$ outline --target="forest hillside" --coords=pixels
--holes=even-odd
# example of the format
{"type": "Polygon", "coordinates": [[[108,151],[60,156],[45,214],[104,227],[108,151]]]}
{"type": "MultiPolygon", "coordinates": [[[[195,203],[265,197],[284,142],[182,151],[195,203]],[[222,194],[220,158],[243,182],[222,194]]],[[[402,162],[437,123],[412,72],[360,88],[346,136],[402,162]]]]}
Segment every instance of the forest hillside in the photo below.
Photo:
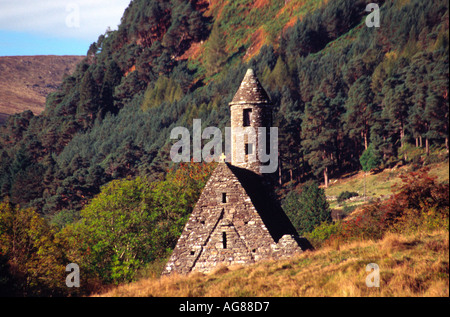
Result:
{"type": "Polygon", "coordinates": [[[279,130],[279,170],[273,177],[273,184],[281,202],[300,234],[312,233],[321,224],[311,211],[307,220],[301,212],[306,200],[312,203],[310,209],[324,215],[326,233],[334,232],[324,191],[331,187],[330,181],[361,171],[368,174],[409,165],[408,173],[421,179],[413,197],[421,200],[414,202],[403,196],[402,205],[396,205],[388,198],[395,193],[390,191],[384,201],[390,203],[391,214],[382,214],[378,204],[370,210],[379,225],[363,234],[379,235],[405,215],[402,208],[429,218],[430,230],[448,230],[448,197],[443,194],[449,183],[427,175],[425,170],[432,164],[448,164],[449,108],[449,1],[395,0],[379,1],[379,27],[369,27],[366,23],[369,13],[363,0],[257,0],[133,0],[123,14],[118,29],[100,34],[74,72],[65,77],[58,89],[47,97],[44,111],[38,115],[28,111],[10,116],[0,128],[0,290],[24,296],[71,295],[86,294],[102,287],[136,280],[141,271],[160,266],[171,252],[215,164],[207,162],[175,164],[170,159],[170,131],[177,125],[192,130],[193,119],[201,119],[202,128],[213,126],[223,129],[229,125],[229,104],[248,67],[253,69],[272,100],[274,124],[279,130]],[[78,263],[82,272],[83,289],[69,289],[64,285],[67,263],[78,263]]]}

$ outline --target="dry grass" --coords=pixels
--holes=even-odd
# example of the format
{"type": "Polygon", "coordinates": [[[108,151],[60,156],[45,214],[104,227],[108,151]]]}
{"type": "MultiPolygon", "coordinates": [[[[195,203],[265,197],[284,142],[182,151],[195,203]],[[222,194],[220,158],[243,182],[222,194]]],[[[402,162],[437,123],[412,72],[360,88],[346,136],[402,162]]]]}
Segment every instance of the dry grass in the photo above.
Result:
{"type": "Polygon", "coordinates": [[[193,297],[208,296],[218,297],[227,296],[266,296],[270,297],[281,296],[312,296],[316,297],[329,296],[380,296],[384,297],[397,296],[449,296],[449,244],[448,231],[440,231],[406,236],[390,234],[380,241],[358,241],[343,245],[336,245],[318,250],[306,252],[288,260],[280,261],[268,261],[245,267],[221,267],[211,274],[193,273],[187,276],[172,275],[167,277],[145,279],[118,287],[98,296],[116,297],[141,296],[147,297],[152,296],[193,297]],[[377,263],[380,268],[380,288],[367,288],[365,281],[368,274],[365,270],[367,263],[377,263]]]}
{"type": "Polygon", "coordinates": [[[62,81],[64,75],[72,73],[78,63],[82,60],[83,56],[6,56],[0,58],[0,112],[4,115],[8,115],[21,112],[27,110],[31,110],[34,114],[38,114],[42,112],[44,108],[46,96],[51,92],[55,91],[62,81]]]}

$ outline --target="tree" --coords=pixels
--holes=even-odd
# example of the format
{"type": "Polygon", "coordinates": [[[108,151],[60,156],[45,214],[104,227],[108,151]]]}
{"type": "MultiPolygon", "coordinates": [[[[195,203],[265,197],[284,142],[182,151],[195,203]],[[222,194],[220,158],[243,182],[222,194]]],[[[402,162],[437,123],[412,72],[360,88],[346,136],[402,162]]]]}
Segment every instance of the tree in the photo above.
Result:
{"type": "Polygon", "coordinates": [[[449,134],[449,111],[448,88],[449,83],[448,68],[448,53],[447,58],[437,61],[433,66],[435,67],[431,74],[431,79],[428,91],[428,96],[426,100],[425,112],[425,116],[429,122],[429,129],[426,135],[427,138],[440,140],[444,139],[447,152],[449,152],[448,138],[449,134]]]}
{"type": "Polygon", "coordinates": [[[82,270],[86,272],[85,283],[89,283],[89,278],[108,284],[129,281],[134,279],[138,270],[148,263],[160,258],[164,258],[174,246],[212,170],[213,164],[189,164],[181,166],[178,170],[169,172],[165,180],[150,182],[138,176],[134,179],[114,180],[103,187],[99,195],[92,199],[80,212],[81,219],[76,223],[66,226],[59,235],[68,251],[68,257],[72,262],[80,264],[82,270]]]}
{"type": "Polygon", "coordinates": [[[350,88],[348,94],[348,98],[345,104],[346,111],[344,119],[347,131],[351,138],[361,137],[364,145],[364,149],[367,150],[368,146],[370,128],[374,118],[374,114],[373,93],[370,88],[371,79],[367,75],[358,79],[350,88]]]}
{"type": "MultiPolygon", "coordinates": [[[[430,82],[430,77],[428,73],[427,66],[430,62],[427,57],[427,54],[418,54],[418,56],[413,59],[406,75],[406,79],[405,83],[407,88],[415,93],[411,95],[410,101],[412,105],[409,109],[408,116],[407,128],[415,139],[416,143],[416,147],[422,147],[422,139],[425,135],[429,127],[429,123],[426,116],[424,114],[426,103],[428,87],[430,82]]],[[[428,138],[425,143],[428,144],[428,138]]]]}
{"type": "Polygon", "coordinates": [[[99,108],[99,90],[95,81],[92,75],[91,71],[87,70],[84,75],[81,82],[80,87],[80,104],[77,110],[77,115],[82,118],[85,128],[91,120],[95,118],[96,113],[99,108]]]}
{"type": "Polygon", "coordinates": [[[389,128],[391,131],[391,133],[398,133],[401,147],[403,147],[405,140],[405,128],[407,121],[408,116],[408,112],[410,105],[408,102],[410,96],[408,90],[403,82],[395,78],[389,78],[385,87],[385,92],[384,90],[385,97],[383,101],[384,106],[383,111],[383,116],[389,119],[389,128]]]}
{"type": "MultiPolygon", "coordinates": [[[[278,181],[281,186],[285,171],[289,171],[289,181],[300,180],[301,175],[305,173],[305,163],[303,159],[303,153],[301,145],[301,123],[303,104],[299,105],[301,101],[292,96],[291,90],[287,86],[283,86],[280,92],[272,95],[272,102],[280,105],[279,110],[274,112],[275,116],[273,125],[279,127],[279,174],[278,181]]],[[[276,65],[280,65],[278,61],[276,65]]]]}
{"type": "MultiPolygon", "coordinates": [[[[445,144],[447,152],[449,151],[448,139],[449,127],[448,118],[449,114],[448,99],[447,101],[441,96],[436,93],[432,92],[426,100],[425,115],[429,121],[429,129],[425,135],[427,139],[445,139],[445,144]]],[[[429,153],[429,142],[426,142],[426,150],[427,156],[429,153]]]]}
{"type": "Polygon", "coordinates": [[[337,108],[339,106],[330,99],[321,92],[315,96],[311,102],[306,104],[304,114],[302,118],[302,129],[301,136],[303,140],[301,144],[305,149],[305,158],[313,170],[315,175],[317,176],[323,173],[325,187],[328,186],[329,173],[331,168],[335,163],[336,157],[338,129],[339,121],[335,117],[340,117],[340,113],[337,108]]]}
{"type": "Polygon", "coordinates": [[[363,152],[360,158],[360,162],[363,170],[365,172],[364,175],[364,197],[366,197],[366,176],[367,172],[368,172],[377,167],[378,167],[381,162],[379,155],[375,150],[373,144],[370,144],[367,149],[363,152]]]}
{"type": "Polygon", "coordinates": [[[370,144],[367,149],[362,154],[360,158],[360,161],[363,171],[368,172],[377,167],[378,167],[381,161],[380,160],[379,154],[375,151],[373,144],[370,144]]]}
{"type": "Polygon", "coordinates": [[[205,50],[205,59],[207,71],[207,75],[212,75],[216,73],[221,69],[224,64],[226,60],[226,44],[224,36],[220,30],[220,28],[216,22],[213,26],[212,30],[207,42],[207,46],[205,50]]]}
{"type": "Polygon", "coordinates": [[[293,224],[299,234],[314,231],[312,230],[324,222],[331,222],[332,220],[328,202],[327,202],[324,190],[320,188],[316,182],[308,182],[303,185],[300,193],[294,190],[289,193],[283,201],[282,207],[293,224]]]}
{"type": "Polygon", "coordinates": [[[101,90],[101,98],[103,106],[103,115],[108,112],[115,112],[118,110],[114,108],[114,100],[113,96],[114,92],[114,88],[119,85],[122,77],[122,73],[117,63],[113,60],[108,64],[103,80],[103,84],[101,90]]]}
{"type": "Polygon", "coordinates": [[[6,295],[29,296],[40,296],[63,295],[67,290],[64,281],[65,272],[64,268],[65,260],[61,247],[55,237],[55,232],[33,209],[26,209],[14,208],[8,202],[0,203],[0,255],[8,265],[0,269],[3,270],[0,280],[0,289],[4,287],[3,283],[13,288],[8,290],[6,295]],[[10,285],[7,280],[13,280],[14,284],[10,285]]]}
{"type": "Polygon", "coordinates": [[[172,102],[180,100],[183,95],[180,85],[175,82],[172,78],[168,78],[164,76],[160,76],[154,85],[154,87],[149,86],[145,92],[143,102],[141,108],[145,111],[152,107],[156,107],[160,106],[162,102],[167,102],[172,103],[172,102]]]}
{"type": "Polygon", "coordinates": [[[82,270],[107,283],[131,280],[137,269],[149,260],[152,245],[150,213],[148,207],[150,203],[150,188],[142,179],[138,178],[134,180],[113,181],[103,188],[101,193],[92,200],[81,212],[81,220],[75,224],[66,226],[61,233],[61,239],[66,242],[69,248],[71,261],[82,266],[82,270]]]}

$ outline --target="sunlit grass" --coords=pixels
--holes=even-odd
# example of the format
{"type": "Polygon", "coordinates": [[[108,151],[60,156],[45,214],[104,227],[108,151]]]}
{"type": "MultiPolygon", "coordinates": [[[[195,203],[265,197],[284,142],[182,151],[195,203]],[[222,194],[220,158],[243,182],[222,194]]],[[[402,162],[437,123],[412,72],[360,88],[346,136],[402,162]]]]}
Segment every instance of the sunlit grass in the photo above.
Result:
{"type": "Polygon", "coordinates": [[[380,241],[363,240],[335,246],[325,247],[316,251],[309,251],[287,260],[262,262],[251,266],[220,267],[210,274],[193,273],[186,276],[174,275],[157,278],[148,278],[113,289],[101,296],[221,296],[237,297],[242,296],[367,296],[449,296],[449,242],[448,231],[431,232],[410,235],[388,234],[380,241]],[[380,268],[380,288],[366,286],[367,273],[365,269],[368,263],[377,263],[380,268]]]}

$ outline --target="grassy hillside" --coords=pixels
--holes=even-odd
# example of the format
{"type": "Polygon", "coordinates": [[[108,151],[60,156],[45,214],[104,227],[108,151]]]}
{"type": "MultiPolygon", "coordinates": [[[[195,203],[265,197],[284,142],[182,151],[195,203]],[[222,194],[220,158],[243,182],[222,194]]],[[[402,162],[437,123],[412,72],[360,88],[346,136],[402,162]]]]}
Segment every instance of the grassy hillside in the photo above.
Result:
{"type": "MultiPolygon", "coordinates": [[[[348,207],[355,206],[359,206],[373,199],[387,199],[392,193],[392,187],[400,184],[401,180],[400,176],[417,169],[419,165],[410,164],[402,165],[400,164],[391,168],[387,168],[370,172],[366,174],[362,171],[357,171],[345,174],[339,178],[331,179],[329,187],[325,189],[331,208],[337,210],[342,210],[344,206],[348,207]],[[341,203],[337,202],[337,198],[341,193],[346,192],[355,192],[359,195],[341,203]],[[364,200],[364,186],[366,191],[366,200],[364,200]]],[[[408,145],[409,150],[407,154],[411,157],[415,154],[421,162],[427,161],[430,169],[429,175],[435,177],[438,183],[449,183],[449,165],[448,161],[442,161],[442,158],[446,156],[445,149],[432,151],[431,155],[426,157],[424,148],[414,148],[408,145]],[[433,160],[440,161],[436,163],[429,163],[433,160]]]]}
{"type": "Polygon", "coordinates": [[[15,114],[27,110],[31,110],[34,114],[38,114],[43,111],[47,95],[51,92],[55,92],[61,83],[65,74],[69,75],[75,70],[75,66],[83,59],[83,56],[6,56],[0,58],[0,122],[2,119],[1,115],[15,114]]]}
{"type": "Polygon", "coordinates": [[[194,273],[187,276],[154,277],[143,279],[137,282],[120,286],[98,296],[138,297],[165,296],[281,296],[449,296],[449,243],[448,230],[424,234],[408,235],[390,234],[376,242],[368,240],[349,243],[306,252],[286,261],[269,261],[246,267],[220,268],[208,275],[194,273]],[[380,288],[367,288],[365,281],[368,274],[365,270],[368,263],[377,263],[380,269],[380,288]]]}
{"type": "MultiPolygon", "coordinates": [[[[411,165],[390,169],[386,169],[378,173],[370,173],[366,175],[366,194],[367,200],[374,198],[383,198],[390,195],[392,186],[398,185],[401,182],[399,176],[411,170],[411,165]]],[[[333,179],[333,184],[326,189],[325,191],[331,202],[331,207],[337,207],[337,202],[333,204],[337,196],[344,191],[351,191],[359,193],[359,197],[352,200],[362,203],[364,188],[364,172],[360,171],[358,172],[354,172],[344,176],[343,178],[333,179]]],[[[438,182],[449,182],[449,166],[448,162],[430,164],[430,175],[437,177],[438,182]]]]}

